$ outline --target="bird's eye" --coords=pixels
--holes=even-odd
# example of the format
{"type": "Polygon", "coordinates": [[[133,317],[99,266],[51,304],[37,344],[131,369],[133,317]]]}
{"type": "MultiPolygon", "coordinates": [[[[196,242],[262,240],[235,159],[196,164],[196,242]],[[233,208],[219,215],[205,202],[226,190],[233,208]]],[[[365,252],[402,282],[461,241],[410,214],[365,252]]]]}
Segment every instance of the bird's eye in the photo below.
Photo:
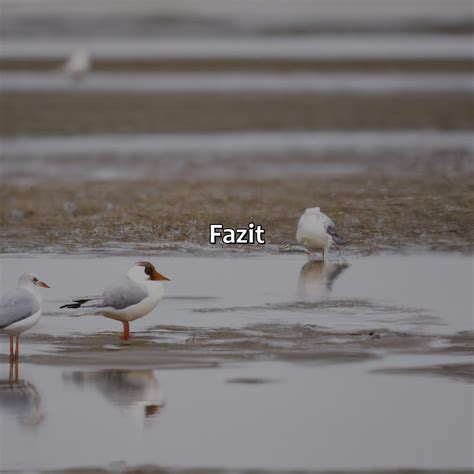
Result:
{"type": "Polygon", "coordinates": [[[33,279],[33,283],[37,283],[38,281],[38,280],[35,276],[33,279]]]}

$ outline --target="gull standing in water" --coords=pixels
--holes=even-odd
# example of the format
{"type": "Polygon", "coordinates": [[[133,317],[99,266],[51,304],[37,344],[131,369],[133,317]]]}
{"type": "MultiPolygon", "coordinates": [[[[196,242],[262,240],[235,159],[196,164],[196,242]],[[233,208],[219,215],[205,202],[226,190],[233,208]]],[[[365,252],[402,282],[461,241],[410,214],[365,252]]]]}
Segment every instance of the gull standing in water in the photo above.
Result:
{"type": "Polygon", "coordinates": [[[41,307],[42,299],[37,287],[50,288],[47,284],[39,280],[33,273],[24,273],[19,280],[19,287],[10,293],[5,294],[0,301],[0,329],[9,335],[10,343],[10,360],[12,361],[14,357],[18,362],[19,356],[19,338],[20,334],[34,326],[41,317],[41,307]],[[16,343],[15,356],[13,350],[13,338],[16,337],[16,343]]]}
{"type": "Polygon", "coordinates": [[[319,207],[307,208],[300,218],[297,229],[296,235],[296,239],[299,244],[304,246],[307,250],[309,256],[315,251],[322,250],[322,259],[325,260],[325,252],[328,251],[333,244],[343,244],[346,242],[340,238],[335,231],[334,223],[327,215],[322,212],[319,207]]]}
{"type": "Polygon", "coordinates": [[[83,298],[77,299],[72,303],[61,306],[63,308],[82,309],[76,316],[95,315],[101,316],[122,322],[123,326],[123,340],[128,340],[130,335],[130,322],[143,317],[150,313],[162,299],[164,290],[161,282],[170,280],[158,272],[151,262],[136,262],[122,278],[104,290],[100,297],[83,298]]]}

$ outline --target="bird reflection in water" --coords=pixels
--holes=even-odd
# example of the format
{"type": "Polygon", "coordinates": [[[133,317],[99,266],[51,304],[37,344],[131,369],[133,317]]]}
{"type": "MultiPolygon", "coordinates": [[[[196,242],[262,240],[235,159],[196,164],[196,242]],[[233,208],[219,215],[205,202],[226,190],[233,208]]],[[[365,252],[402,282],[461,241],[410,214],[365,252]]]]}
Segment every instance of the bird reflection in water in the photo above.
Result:
{"type": "Polygon", "coordinates": [[[9,375],[9,379],[0,379],[0,410],[5,412],[8,415],[14,415],[22,425],[35,426],[41,424],[44,419],[41,407],[41,399],[38,391],[34,385],[30,382],[19,378],[19,361],[14,359],[10,360],[9,375]]]}
{"type": "Polygon", "coordinates": [[[344,261],[334,261],[310,260],[300,269],[298,284],[299,296],[308,299],[323,299],[329,297],[335,281],[350,265],[344,261]]]}
{"type": "Polygon", "coordinates": [[[120,406],[127,413],[138,414],[142,417],[148,418],[159,414],[164,405],[163,394],[157,379],[152,370],[123,370],[115,369],[113,370],[87,371],[78,371],[68,372],[63,375],[64,380],[70,381],[79,387],[92,386],[96,388],[104,397],[115,405],[120,406]]]}

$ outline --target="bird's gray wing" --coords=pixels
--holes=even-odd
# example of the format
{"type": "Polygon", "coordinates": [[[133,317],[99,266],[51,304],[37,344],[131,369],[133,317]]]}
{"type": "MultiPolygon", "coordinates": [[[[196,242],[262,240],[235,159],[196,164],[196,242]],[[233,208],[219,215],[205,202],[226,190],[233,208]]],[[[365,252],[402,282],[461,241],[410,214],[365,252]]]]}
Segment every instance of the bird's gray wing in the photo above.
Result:
{"type": "Polygon", "coordinates": [[[137,304],[148,296],[148,292],[145,286],[135,282],[128,277],[124,277],[113,285],[104,291],[103,296],[103,306],[110,307],[119,310],[137,304]]]}
{"type": "Polygon", "coordinates": [[[343,245],[347,243],[347,241],[346,241],[339,236],[336,232],[334,224],[330,223],[332,224],[326,225],[326,229],[327,233],[331,236],[334,242],[338,245],[343,245]]]}
{"type": "Polygon", "coordinates": [[[330,227],[334,228],[334,223],[330,217],[325,214],[321,212],[320,215],[326,229],[330,228],[330,227]]]}
{"type": "Polygon", "coordinates": [[[40,310],[40,305],[37,299],[27,290],[22,288],[18,288],[12,292],[5,295],[0,301],[0,329],[31,316],[40,310]]]}

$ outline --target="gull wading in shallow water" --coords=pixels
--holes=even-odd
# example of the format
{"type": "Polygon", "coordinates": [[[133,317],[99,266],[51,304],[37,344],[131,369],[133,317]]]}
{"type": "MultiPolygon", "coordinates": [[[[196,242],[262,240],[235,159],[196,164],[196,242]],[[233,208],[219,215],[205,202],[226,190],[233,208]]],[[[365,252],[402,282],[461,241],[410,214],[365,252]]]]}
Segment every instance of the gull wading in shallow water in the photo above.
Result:
{"type": "Polygon", "coordinates": [[[129,323],[150,313],[162,299],[164,290],[161,281],[169,281],[169,279],[157,272],[153,264],[149,262],[137,262],[128,270],[127,274],[106,289],[100,297],[83,298],[75,299],[72,303],[61,306],[63,308],[81,309],[79,313],[73,315],[78,316],[84,316],[88,315],[101,316],[123,322],[123,339],[128,340],[130,333],[129,323]]]}
{"type": "Polygon", "coordinates": [[[0,301],[0,329],[9,335],[10,343],[10,359],[19,359],[19,338],[20,334],[31,328],[37,323],[41,316],[41,306],[42,300],[38,287],[49,288],[47,284],[41,281],[33,273],[24,273],[19,280],[19,287],[10,293],[5,294],[0,301]],[[13,351],[13,339],[16,335],[16,344],[15,355],[13,351]]]}
{"type": "Polygon", "coordinates": [[[300,218],[297,229],[296,236],[297,242],[305,247],[309,255],[318,250],[322,251],[322,258],[325,259],[325,251],[328,251],[333,244],[340,245],[347,243],[336,234],[334,224],[330,218],[321,211],[319,207],[307,208],[300,218]]]}

